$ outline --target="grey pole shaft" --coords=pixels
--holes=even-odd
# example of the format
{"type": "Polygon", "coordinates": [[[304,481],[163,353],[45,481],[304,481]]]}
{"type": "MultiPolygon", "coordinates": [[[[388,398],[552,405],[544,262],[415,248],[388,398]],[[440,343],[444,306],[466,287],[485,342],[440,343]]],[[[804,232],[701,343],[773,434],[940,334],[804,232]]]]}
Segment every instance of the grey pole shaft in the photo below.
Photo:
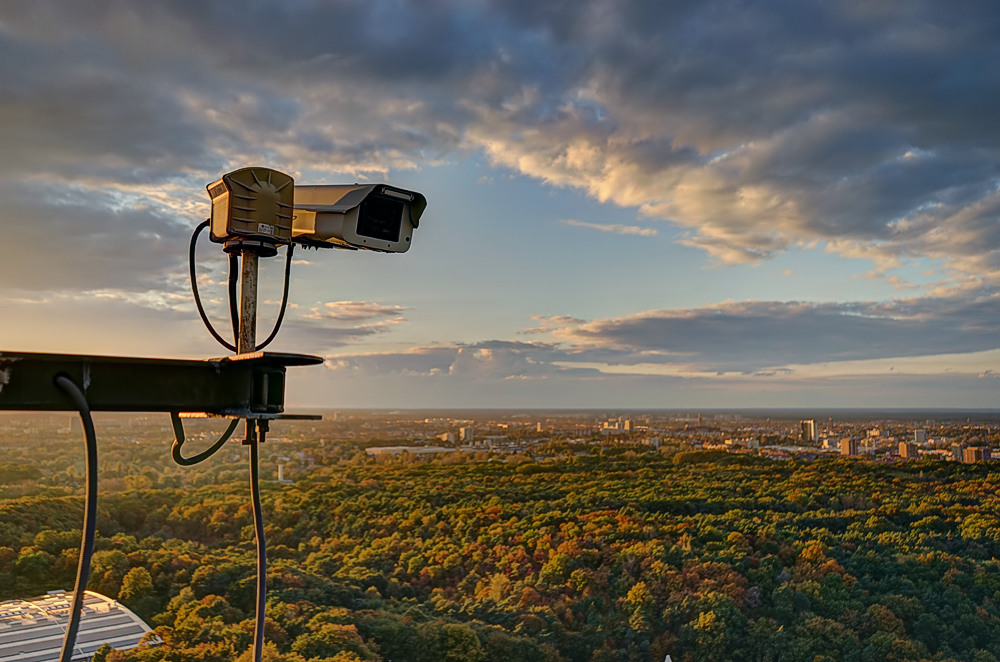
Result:
{"type": "MultiPolygon", "coordinates": [[[[262,659],[263,643],[263,622],[266,600],[266,544],[264,538],[262,512],[260,506],[258,441],[263,442],[263,436],[266,426],[261,428],[259,441],[257,434],[257,421],[246,419],[246,442],[249,446],[250,460],[250,480],[252,499],[254,506],[254,523],[258,568],[256,611],[253,646],[253,661],[258,662],[262,659]]],[[[238,343],[237,349],[240,354],[255,352],[256,348],[256,329],[259,255],[250,251],[243,251],[241,262],[241,299],[238,343]]]]}
{"type": "Polygon", "coordinates": [[[250,251],[243,251],[241,262],[241,299],[239,329],[239,336],[237,346],[238,354],[249,353],[256,351],[256,326],[258,282],[258,255],[250,251]]]}

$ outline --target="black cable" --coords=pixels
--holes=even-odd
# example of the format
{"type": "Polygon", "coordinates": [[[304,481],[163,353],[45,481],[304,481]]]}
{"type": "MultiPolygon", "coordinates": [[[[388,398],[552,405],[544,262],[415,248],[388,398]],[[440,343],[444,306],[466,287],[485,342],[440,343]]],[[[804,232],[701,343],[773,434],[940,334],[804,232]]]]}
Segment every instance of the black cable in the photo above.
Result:
{"type": "Polygon", "coordinates": [[[64,375],[58,375],[55,379],[55,385],[69,395],[79,411],[84,429],[86,441],[86,461],[87,471],[85,508],[82,539],[72,606],[59,660],[63,662],[70,662],[77,637],[84,599],[84,594],[89,578],[96,531],[98,466],[96,434],[89,406],[82,391],[70,378],[64,375]]]}
{"type": "Polygon", "coordinates": [[[185,439],[183,423],[176,411],[170,413],[175,436],[175,440],[171,449],[172,458],[178,464],[184,466],[191,466],[200,463],[215,454],[230,438],[241,419],[234,419],[224,433],[214,444],[204,451],[193,456],[184,457],[181,452],[185,439]]]}
{"type": "MultiPolygon", "coordinates": [[[[235,345],[228,342],[217,332],[209,320],[202,304],[197,284],[195,253],[197,240],[203,230],[210,225],[210,220],[206,220],[197,226],[191,238],[189,249],[189,267],[192,290],[198,312],[204,324],[214,338],[227,349],[235,353],[238,351],[235,345]]],[[[287,306],[292,258],[295,244],[289,243],[287,247],[282,300],[278,316],[273,329],[266,339],[257,345],[256,350],[262,349],[274,340],[280,328],[287,306]]],[[[233,328],[234,338],[238,340],[239,334],[239,313],[237,303],[237,270],[238,259],[235,254],[230,254],[230,268],[228,284],[230,316],[233,328]]]]}
{"type": "Polygon", "coordinates": [[[237,253],[229,253],[229,282],[228,280],[230,317],[233,331],[234,343],[238,343],[239,335],[239,319],[240,315],[237,302],[238,296],[238,286],[240,274],[240,259],[237,253]]]}
{"type": "Polygon", "coordinates": [[[258,443],[264,443],[266,432],[266,423],[262,422],[258,424],[259,434],[259,440],[252,437],[251,426],[255,423],[248,421],[248,431],[251,499],[253,509],[257,564],[257,578],[256,611],[254,634],[254,662],[260,662],[263,648],[264,622],[266,599],[266,572],[267,568],[266,547],[261,501],[259,471],[259,450],[258,443]]]}
{"type": "Polygon", "coordinates": [[[194,297],[197,308],[203,322],[213,337],[228,350],[233,352],[237,352],[236,347],[223,339],[213,327],[203,307],[198,290],[196,272],[195,253],[197,240],[202,231],[210,225],[210,220],[205,220],[203,223],[199,224],[192,235],[189,247],[189,267],[191,284],[194,297]]]}
{"type": "Polygon", "coordinates": [[[286,260],[284,274],[284,280],[282,300],[278,316],[273,329],[266,339],[257,345],[255,349],[260,350],[267,346],[276,336],[283,320],[286,309],[288,298],[290,274],[294,244],[289,243],[286,252],[286,260]]]}

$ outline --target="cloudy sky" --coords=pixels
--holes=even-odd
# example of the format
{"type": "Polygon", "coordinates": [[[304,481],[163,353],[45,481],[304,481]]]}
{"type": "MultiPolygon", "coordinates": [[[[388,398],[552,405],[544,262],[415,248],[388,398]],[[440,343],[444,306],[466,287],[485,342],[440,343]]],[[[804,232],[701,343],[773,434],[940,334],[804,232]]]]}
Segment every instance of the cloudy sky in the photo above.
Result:
{"type": "MultiPolygon", "coordinates": [[[[0,347],[6,350],[187,357],[223,355],[197,318],[187,277],[187,243],[194,227],[210,213],[205,185],[231,170],[254,164],[287,172],[300,184],[384,181],[425,193],[429,205],[407,254],[298,250],[286,323],[271,349],[324,355],[325,367],[299,368],[290,375],[289,404],[326,407],[1000,407],[1000,6],[995,1],[779,0],[773,2],[616,0],[257,1],[61,2],[13,0],[0,4],[0,347]]],[[[218,246],[204,239],[198,253],[202,292],[219,329],[226,329],[226,264],[218,246]]],[[[262,262],[260,337],[268,331],[280,298],[282,258],[262,262]]]]}

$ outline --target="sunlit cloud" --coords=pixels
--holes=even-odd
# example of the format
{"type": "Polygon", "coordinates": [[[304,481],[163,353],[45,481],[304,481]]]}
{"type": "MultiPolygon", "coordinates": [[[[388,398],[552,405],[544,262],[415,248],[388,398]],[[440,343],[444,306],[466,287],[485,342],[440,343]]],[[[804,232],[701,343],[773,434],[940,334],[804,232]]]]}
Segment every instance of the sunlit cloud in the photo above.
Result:
{"type": "Polygon", "coordinates": [[[570,316],[562,315],[545,316],[535,315],[531,319],[537,323],[537,326],[522,330],[518,333],[525,334],[540,334],[549,333],[553,331],[586,323],[587,320],[570,316]]]}
{"type": "Polygon", "coordinates": [[[378,319],[388,317],[401,318],[401,314],[407,308],[396,305],[385,305],[372,302],[350,301],[337,301],[324,303],[312,307],[309,312],[302,316],[306,319],[344,321],[353,322],[361,320],[378,319]]]}
{"type": "MultiPolygon", "coordinates": [[[[595,223],[575,208],[557,212],[580,243],[607,234],[669,238],[716,266],[756,264],[784,254],[815,250],[858,273],[856,284],[890,295],[920,291],[922,298],[845,303],[762,301],[770,292],[712,305],[730,294],[709,291],[691,299],[616,300],[613,307],[578,301],[539,302],[530,312],[543,312],[520,332],[547,343],[511,343],[482,332],[440,331],[455,342],[437,347],[400,337],[421,313],[457,305],[451,292],[432,292],[418,310],[385,303],[340,301],[291,306],[284,337],[331,354],[331,367],[435,379],[525,381],[636,372],[631,378],[769,381],[889,372],[932,376],[947,368],[943,357],[974,356],[959,372],[992,381],[988,352],[996,350],[1000,265],[1000,134],[991,110],[1000,105],[999,46],[988,29],[993,18],[985,4],[959,11],[932,0],[914,0],[905,12],[863,8],[856,2],[804,0],[793,5],[688,3],[587,0],[571,3],[398,3],[249,3],[235,19],[224,3],[206,3],[195,16],[187,3],[168,1],[149,4],[10,3],[0,8],[0,112],[5,158],[0,167],[4,253],[0,265],[1,295],[23,315],[32,302],[75,301],[78,310],[131,309],[137,320],[191,317],[185,258],[190,230],[207,215],[206,183],[232,168],[259,162],[312,182],[371,181],[402,172],[432,180],[434,165],[456,158],[488,165],[478,183],[494,192],[512,181],[528,180],[584,203],[620,207],[635,223],[595,223]],[[415,349],[367,356],[375,340],[388,338],[415,349]]],[[[215,313],[226,310],[225,261],[206,238],[198,253],[203,296],[215,313]]],[[[451,209],[438,226],[451,237],[459,222],[472,242],[482,238],[472,216],[451,209]]],[[[456,290],[478,274],[454,268],[456,290]]],[[[299,254],[294,266],[319,270],[318,261],[299,254]]],[[[509,232],[526,233],[528,223],[519,215],[509,232]]],[[[542,269],[533,283],[543,288],[552,274],[542,269]]]]}
{"type": "Polygon", "coordinates": [[[602,232],[650,237],[658,235],[658,230],[654,228],[645,228],[637,226],[618,224],[603,224],[593,223],[569,219],[564,219],[559,222],[572,227],[578,227],[596,230],[602,232]]]}
{"type": "MultiPolygon", "coordinates": [[[[485,153],[497,166],[674,224],[687,232],[679,241],[727,264],[759,261],[818,241],[835,254],[873,260],[881,271],[917,255],[937,258],[952,269],[1000,279],[1000,193],[996,191],[998,139],[991,117],[974,109],[990,106],[995,44],[977,39],[975,11],[952,16],[933,43],[899,36],[922,33],[941,7],[926,1],[907,14],[859,14],[851,3],[801,3],[794,14],[750,5],[720,16],[713,2],[673,7],[618,0],[614,12],[593,1],[552,14],[496,3],[479,6],[456,24],[452,4],[396,6],[393,20],[409,27],[387,44],[379,2],[361,7],[331,6],[267,8],[268,38],[248,27],[263,8],[249,8],[247,20],[233,23],[208,6],[195,23],[182,3],[160,3],[122,32],[121,15],[141,10],[122,6],[99,11],[7,10],[2,17],[7,33],[0,118],[21,128],[6,137],[10,181],[73,183],[78,203],[114,214],[146,215],[128,224],[162,238],[171,235],[154,217],[195,217],[205,200],[192,193],[223,170],[261,160],[293,174],[375,176],[421,168],[455,149],[485,153]],[[66,54],[63,43],[101,42],[103,55],[66,54]],[[769,49],[748,48],[741,26],[751,25],[769,49]],[[59,149],[55,156],[37,148],[40,135],[59,149]],[[327,25],[343,26],[339,40],[329,40],[327,25]],[[266,43],[295,43],[295,48],[273,49],[266,43]],[[70,116],[88,125],[80,132],[70,116]]],[[[567,224],[603,232],[653,236],[656,228],[567,220],[567,224]]],[[[59,211],[33,211],[36,222],[57,229],[59,211]]]]}

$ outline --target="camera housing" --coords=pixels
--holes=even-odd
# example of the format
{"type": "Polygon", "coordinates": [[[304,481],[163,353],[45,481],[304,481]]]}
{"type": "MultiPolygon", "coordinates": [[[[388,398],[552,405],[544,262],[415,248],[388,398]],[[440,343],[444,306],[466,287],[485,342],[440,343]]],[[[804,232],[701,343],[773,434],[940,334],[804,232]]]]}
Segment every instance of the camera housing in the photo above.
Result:
{"type": "Polygon", "coordinates": [[[292,242],[318,247],[331,247],[401,253],[409,250],[413,230],[418,227],[419,220],[427,205],[426,198],[421,194],[385,184],[349,185],[307,185],[295,187],[291,234],[292,242]]]}
{"type": "Polygon", "coordinates": [[[278,171],[261,167],[247,167],[228,173],[206,187],[212,202],[210,228],[211,241],[226,244],[226,251],[249,249],[263,256],[275,255],[277,245],[288,244],[292,237],[293,200],[295,189],[292,177],[278,171]]]}

